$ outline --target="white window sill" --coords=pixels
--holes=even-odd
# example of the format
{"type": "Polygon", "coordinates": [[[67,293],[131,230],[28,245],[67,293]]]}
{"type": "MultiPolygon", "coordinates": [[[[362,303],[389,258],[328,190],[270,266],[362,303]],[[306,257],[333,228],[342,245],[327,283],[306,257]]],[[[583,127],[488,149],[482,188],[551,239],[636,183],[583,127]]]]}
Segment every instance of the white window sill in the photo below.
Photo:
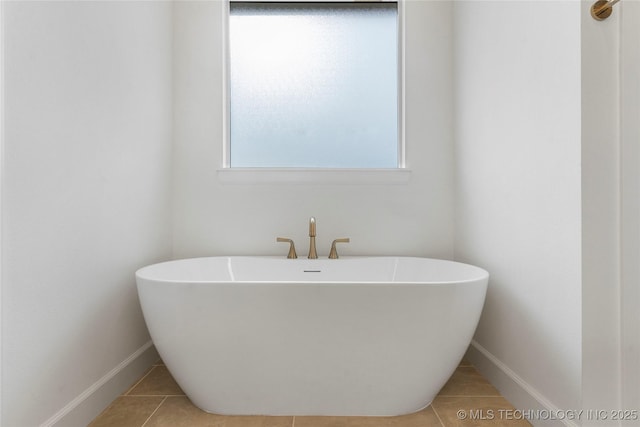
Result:
{"type": "Polygon", "coordinates": [[[319,169],[273,168],[224,168],[217,171],[218,181],[223,184],[319,184],[334,185],[338,184],[359,185],[405,185],[410,181],[411,171],[406,169],[319,169]]]}

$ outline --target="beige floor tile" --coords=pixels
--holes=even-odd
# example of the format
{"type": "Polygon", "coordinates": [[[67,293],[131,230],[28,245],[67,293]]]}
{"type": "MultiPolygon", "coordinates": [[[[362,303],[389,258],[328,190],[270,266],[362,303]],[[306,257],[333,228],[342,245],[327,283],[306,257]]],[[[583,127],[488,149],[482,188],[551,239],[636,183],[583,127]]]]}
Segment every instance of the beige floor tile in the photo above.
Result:
{"type": "Polygon", "coordinates": [[[141,427],[144,423],[160,405],[164,398],[160,396],[156,397],[138,396],[133,397],[125,396],[120,396],[99,416],[88,426],[91,427],[141,427]]]}
{"type": "Polygon", "coordinates": [[[153,366],[152,366],[144,372],[144,373],[137,381],[130,385],[128,389],[124,392],[122,393],[123,397],[124,395],[128,395],[130,391],[136,387],[140,381],[144,378],[150,373],[153,368],[153,366]]]}
{"type": "Polygon", "coordinates": [[[392,417],[323,417],[295,416],[295,427],[443,427],[431,406],[416,413],[407,415],[392,417]]]}
{"type": "Polygon", "coordinates": [[[291,427],[293,423],[293,417],[244,416],[226,416],[207,413],[199,409],[190,402],[187,397],[168,397],[156,412],[145,425],[145,427],[260,427],[291,427]]]}
{"type": "Polygon", "coordinates": [[[434,410],[444,425],[444,427],[481,427],[485,426],[496,427],[505,427],[530,426],[531,424],[522,418],[522,414],[514,410],[513,406],[505,399],[499,396],[493,397],[451,397],[437,396],[432,405],[434,410]]]}
{"type": "Polygon", "coordinates": [[[491,385],[487,380],[483,378],[477,370],[472,367],[458,367],[450,379],[440,391],[438,396],[498,396],[500,395],[496,388],[491,385]]]}
{"type": "Polygon", "coordinates": [[[165,366],[154,366],[151,370],[142,380],[125,394],[131,396],[137,395],[142,396],[173,395],[184,395],[184,393],[175,381],[165,366]]]}

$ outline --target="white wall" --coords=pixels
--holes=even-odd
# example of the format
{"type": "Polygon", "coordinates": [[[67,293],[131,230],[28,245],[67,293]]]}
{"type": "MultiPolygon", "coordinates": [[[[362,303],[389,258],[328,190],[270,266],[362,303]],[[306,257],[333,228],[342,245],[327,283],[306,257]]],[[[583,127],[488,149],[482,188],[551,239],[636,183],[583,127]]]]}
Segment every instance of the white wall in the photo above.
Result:
{"type": "Polygon", "coordinates": [[[620,200],[620,101],[619,92],[620,74],[619,38],[620,8],[616,8],[610,18],[604,21],[596,21],[590,15],[590,5],[585,5],[581,8],[582,64],[582,260],[583,283],[582,300],[583,323],[582,327],[583,387],[582,404],[585,409],[598,409],[621,408],[620,339],[620,200]]]}
{"type": "MultiPolygon", "coordinates": [[[[171,61],[171,4],[158,2],[9,2],[4,2],[5,110],[2,263],[2,426],[19,427],[39,425],[52,417],[148,342],[149,337],[141,315],[133,274],[138,267],[171,256],[170,217],[171,61]]],[[[61,423],[66,426],[87,424],[86,419],[61,423]]]]}
{"type": "Polygon", "coordinates": [[[621,23],[621,161],[622,180],[621,207],[622,220],[621,224],[622,248],[622,283],[621,296],[622,328],[621,332],[622,358],[621,362],[623,387],[621,407],[625,408],[640,407],[640,311],[638,307],[640,303],[640,247],[640,143],[640,78],[640,25],[640,2],[625,2],[619,10],[621,23]]]}
{"type": "Polygon", "coordinates": [[[403,185],[350,185],[298,184],[230,185],[219,182],[216,172],[222,165],[222,57],[221,3],[217,2],[181,1],[174,5],[174,163],[174,247],[176,257],[230,254],[286,254],[287,247],[275,242],[276,235],[294,238],[301,255],[306,255],[308,248],[308,217],[317,217],[318,249],[319,255],[327,255],[332,238],[351,237],[351,243],[342,247],[342,254],[406,254],[451,258],[453,251],[452,147],[451,84],[451,2],[406,1],[406,106],[406,131],[407,165],[412,171],[410,183],[403,185]]]}
{"type": "Polygon", "coordinates": [[[491,276],[485,307],[475,338],[476,349],[505,369],[526,387],[528,396],[517,395],[495,370],[485,372],[518,407],[527,409],[552,405],[564,409],[581,409],[581,168],[581,65],[580,2],[498,1],[460,1],[454,5],[456,140],[456,229],[455,246],[456,258],[487,268],[491,276]],[[541,402],[526,401],[532,394],[540,398],[541,402]]]}

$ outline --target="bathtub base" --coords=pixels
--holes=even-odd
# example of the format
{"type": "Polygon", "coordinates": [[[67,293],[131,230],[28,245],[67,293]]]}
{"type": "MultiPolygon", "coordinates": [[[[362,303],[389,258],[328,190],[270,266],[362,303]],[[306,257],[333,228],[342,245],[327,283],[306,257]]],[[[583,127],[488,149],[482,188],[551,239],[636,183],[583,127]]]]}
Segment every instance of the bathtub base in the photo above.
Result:
{"type": "Polygon", "coordinates": [[[416,410],[404,413],[383,414],[375,413],[350,413],[346,414],[326,413],[227,413],[210,411],[199,407],[198,408],[205,412],[215,415],[232,416],[333,416],[356,417],[378,417],[382,418],[409,415],[423,411],[431,405],[432,401],[428,401],[430,402],[416,410]]]}

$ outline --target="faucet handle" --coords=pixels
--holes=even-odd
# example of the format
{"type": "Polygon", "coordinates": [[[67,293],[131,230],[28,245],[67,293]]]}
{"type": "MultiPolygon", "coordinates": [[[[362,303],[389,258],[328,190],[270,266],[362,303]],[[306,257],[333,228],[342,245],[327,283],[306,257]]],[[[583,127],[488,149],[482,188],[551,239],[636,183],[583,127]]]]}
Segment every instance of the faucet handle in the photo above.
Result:
{"type": "Polygon", "coordinates": [[[288,251],[287,259],[297,259],[297,255],[295,250],[295,246],[293,240],[288,238],[277,237],[277,242],[283,242],[290,243],[289,253],[288,251]]]}
{"type": "Polygon", "coordinates": [[[336,243],[349,243],[351,239],[347,238],[341,238],[333,240],[330,251],[329,258],[330,259],[338,259],[339,257],[336,248],[336,243]]]}

